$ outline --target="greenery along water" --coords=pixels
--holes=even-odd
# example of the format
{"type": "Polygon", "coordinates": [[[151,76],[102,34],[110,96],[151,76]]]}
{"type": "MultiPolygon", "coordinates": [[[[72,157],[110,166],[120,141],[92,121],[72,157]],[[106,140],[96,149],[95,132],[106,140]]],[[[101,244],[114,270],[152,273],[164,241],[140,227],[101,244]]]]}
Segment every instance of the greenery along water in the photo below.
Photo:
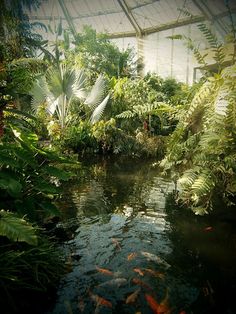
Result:
{"type": "Polygon", "coordinates": [[[169,193],[174,191],[174,184],[160,176],[157,169],[150,162],[111,160],[107,159],[94,162],[84,162],[83,173],[80,183],[66,189],[64,200],[61,204],[64,219],[58,230],[63,226],[69,238],[62,245],[66,255],[67,275],[62,278],[55,303],[47,313],[140,313],[144,314],[153,313],[193,314],[216,313],[235,313],[234,301],[232,296],[235,292],[235,244],[236,234],[231,224],[208,217],[198,217],[173,204],[169,193]]]}

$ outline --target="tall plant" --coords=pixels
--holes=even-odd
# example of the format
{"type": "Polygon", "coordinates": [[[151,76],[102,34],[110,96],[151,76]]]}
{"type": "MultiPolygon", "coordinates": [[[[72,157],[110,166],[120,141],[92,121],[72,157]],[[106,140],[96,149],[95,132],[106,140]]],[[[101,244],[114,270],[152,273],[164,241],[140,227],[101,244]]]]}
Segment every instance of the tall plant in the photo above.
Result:
{"type": "Polygon", "coordinates": [[[193,99],[187,111],[181,117],[176,129],[170,139],[166,156],[161,165],[166,171],[171,170],[180,174],[179,181],[181,188],[180,198],[197,214],[201,214],[208,213],[212,208],[214,197],[219,195],[230,205],[235,204],[236,186],[236,169],[235,165],[236,155],[236,84],[235,74],[236,68],[236,64],[224,69],[221,73],[207,79],[193,99]]]}

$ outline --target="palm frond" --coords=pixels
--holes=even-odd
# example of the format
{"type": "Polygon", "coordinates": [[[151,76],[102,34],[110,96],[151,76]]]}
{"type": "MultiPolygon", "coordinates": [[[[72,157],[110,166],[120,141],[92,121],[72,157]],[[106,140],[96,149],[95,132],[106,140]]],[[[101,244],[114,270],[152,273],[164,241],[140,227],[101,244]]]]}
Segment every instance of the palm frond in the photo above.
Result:
{"type": "Polygon", "coordinates": [[[102,101],[104,94],[106,85],[105,84],[105,80],[103,76],[104,75],[99,75],[99,76],[96,81],[85,101],[84,103],[92,109],[93,109],[102,101]]]}
{"type": "Polygon", "coordinates": [[[30,93],[32,97],[31,103],[33,111],[36,112],[37,112],[39,105],[40,105],[45,102],[47,97],[48,91],[46,81],[44,77],[41,77],[35,81],[33,87],[30,92],[30,93]]]}
{"type": "Polygon", "coordinates": [[[87,96],[87,92],[86,88],[87,82],[87,78],[85,74],[84,70],[82,70],[74,69],[75,73],[75,81],[72,87],[74,94],[74,95],[80,99],[84,100],[87,96]]]}
{"type": "Polygon", "coordinates": [[[90,119],[91,123],[93,124],[100,120],[101,117],[104,111],[110,96],[111,95],[107,95],[103,101],[102,101],[100,105],[96,107],[92,114],[92,115],[90,119]]]}

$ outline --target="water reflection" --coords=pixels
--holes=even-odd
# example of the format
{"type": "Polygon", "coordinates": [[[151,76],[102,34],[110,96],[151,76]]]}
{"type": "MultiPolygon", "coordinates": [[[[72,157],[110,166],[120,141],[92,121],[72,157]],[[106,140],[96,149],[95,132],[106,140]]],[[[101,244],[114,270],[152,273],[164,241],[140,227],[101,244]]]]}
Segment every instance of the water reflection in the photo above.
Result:
{"type": "MultiPolygon", "coordinates": [[[[207,251],[210,258],[213,254],[212,262],[218,259],[219,250],[224,256],[229,256],[227,249],[223,252],[221,244],[214,249],[215,242],[205,242],[207,232],[202,232],[206,226],[199,226],[198,218],[192,215],[174,216],[178,209],[167,196],[173,191],[174,187],[173,183],[158,176],[157,171],[147,164],[129,162],[125,163],[103,161],[101,164],[89,165],[86,177],[81,183],[69,188],[66,194],[67,201],[70,205],[63,208],[65,226],[72,224],[74,228],[74,237],[63,244],[69,267],[68,273],[61,282],[56,303],[51,313],[144,313],[169,313],[178,314],[184,311],[190,314],[211,313],[211,309],[215,309],[215,302],[212,298],[213,293],[212,280],[209,281],[209,270],[213,266],[202,259],[202,252],[207,251]]],[[[231,313],[231,308],[227,304],[225,313],[231,313]]]]}

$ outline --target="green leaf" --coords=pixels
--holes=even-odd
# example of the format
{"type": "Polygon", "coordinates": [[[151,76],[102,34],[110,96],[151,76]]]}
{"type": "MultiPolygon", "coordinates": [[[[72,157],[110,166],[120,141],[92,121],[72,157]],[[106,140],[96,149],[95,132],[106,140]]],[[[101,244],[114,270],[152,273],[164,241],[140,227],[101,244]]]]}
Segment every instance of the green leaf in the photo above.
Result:
{"type": "Polygon", "coordinates": [[[44,211],[45,209],[46,215],[53,216],[61,216],[61,213],[55,205],[50,202],[45,202],[47,201],[40,203],[39,205],[44,211]]]}
{"type": "Polygon", "coordinates": [[[45,166],[43,170],[44,171],[51,176],[57,177],[59,179],[65,181],[69,180],[73,175],[71,172],[67,172],[65,171],[52,166],[45,166]]]}
{"type": "Polygon", "coordinates": [[[21,242],[25,242],[31,245],[37,245],[37,242],[36,229],[24,219],[18,217],[12,213],[8,212],[4,210],[0,210],[0,234],[1,236],[5,236],[11,240],[17,242],[17,241],[21,242]]]}
{"type": "Polygon", "coordinates": [[[35,182],[34,187],[34,189],[41,192],[41,193],[54,194],[58,194],[59,192],[59,188],[58,188],[53,184],[49,183],[46,181],[42,180],[38,180],[38,182],[35,182]]]}
{"type": "Polygon", "coordinates": [[[22,184],[17,180],[11,177],[12,176],[10,175],[15,176],[15,174],[10,172],[5,171],[1,171],[0,176],[0,188],[4,189],[13,197],[18,197],[21,192],[22,186],[22,184]]]}

